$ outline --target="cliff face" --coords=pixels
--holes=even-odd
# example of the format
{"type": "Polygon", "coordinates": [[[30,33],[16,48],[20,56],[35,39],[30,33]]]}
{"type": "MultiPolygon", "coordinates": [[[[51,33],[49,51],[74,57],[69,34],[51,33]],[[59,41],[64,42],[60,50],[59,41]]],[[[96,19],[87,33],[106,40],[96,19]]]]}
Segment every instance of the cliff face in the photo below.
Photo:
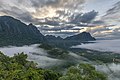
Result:
{"type": "Polygon", "coordinates": [[[25,44],[29,44],[36,43],[44,41],[45,38],[44,37],[35,26],[31,24],[27,25],[23,23],[19,20],[12,18],[14,17],[6,16],[1,16],[0,19],[0,45],[6,44],[7,46],[7,44],[10,45],[15,45],[19,44],[20,45],[25,44]]]}

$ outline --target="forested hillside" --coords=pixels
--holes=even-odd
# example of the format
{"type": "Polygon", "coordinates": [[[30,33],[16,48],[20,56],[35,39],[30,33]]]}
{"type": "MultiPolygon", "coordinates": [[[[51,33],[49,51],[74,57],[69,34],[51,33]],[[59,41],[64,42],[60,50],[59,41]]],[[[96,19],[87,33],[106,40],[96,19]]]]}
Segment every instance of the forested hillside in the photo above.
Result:
{"type": "Polygon", "coordinates": [[[19,54],[15,54],[13,57],[9,57],[0,52],[0,80],[107,80],[106,76],[102,73],[95,70],[95,67],[94,67],[89,64],[80,64],[76,67],[74,66],[70,67],[64,75],[62,73],[51,71],[53,70],[50,70],[39,68],[36,67],[37,64],[32,61],[28,61],[27,59],[27,55],[23,53],[19,54]]]}

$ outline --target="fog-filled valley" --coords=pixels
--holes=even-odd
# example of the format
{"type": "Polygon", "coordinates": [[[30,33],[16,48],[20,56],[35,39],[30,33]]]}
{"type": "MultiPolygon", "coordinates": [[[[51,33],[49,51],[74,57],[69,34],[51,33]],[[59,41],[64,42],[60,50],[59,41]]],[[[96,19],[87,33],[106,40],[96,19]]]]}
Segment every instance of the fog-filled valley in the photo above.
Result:
{"type": "MultiPolygon", "coordinates": [[[[80,63],[88,63],[94,66],[95,66],[95,67],[98,71],[103,72],[108,75],[108,79],[111,80],[119,80],[120,78],[119,79],[120,74],[119,76],[120,68],[119,70],[120,65],[119,63],[115,64],[117,63],[110,63],[100,64],[94,61],[92,61],[75,53],[69,51],[69,53],[66,58],[56,58],[49,56],[49,55],[45,49],[38,47],[40,44],[36,44],[32,45],[19,47],[11,46],[5,47],[1,47],[0,50],[1,51],[4,53],[6,54],[4,55],[13,56],[15,54],[23,52],[27,54],[28,56],[28,60],[33,61],[38,64],[37,67],[47,69],[51,69],[56,70],[61,72],[65,72],[66,69],[71,66],[76,65],[80,63]]],[[[98,44],[101,44],[102,46],[102,42],[104,46],[106,42],[114,41],[113,42],[113,43],[112,43],[108,45],[113,45],[115,40],[103,40],[99,41],[95,41],[96,43],[83,44],[75,47],[73,48],[79,48],[77,47],[84,48],[91,48],[90,49],[94,48],[94,50],[105,51],[104,52],[108,50],[109,51],[115,51],[115,52],[117,51],[113,49],[116,49],[117,49],[118,44],[117,46],[116,44],[116,48],[114,46],[114,48],[107,46],[108,49],[106,49],[106,46],[101,47],[100,45],[99,46],[98,48],[98,44]],[[88,47],[85,47],[83,46],[87,46],[88,47]],[[90,45],[90,47],[89,46],[86,45],[90,45]],[[101,50],[100,48],[101,48],[103,49],[101,50]],[[103,41],[107,41],[105,42],[103,41]],[[95,46],[96,44],[96,48],[95,46]]],[[[119,41],[118,39],[117,41],[119,41]]],[[[101,53],[102,55],[102,52],[101,53]]]]}
{"type": "Polygon", "coordinates": [[[70,61],[68,58],[68,60],[66,59],[59,59],[50,57],[48,53],[47,55],[47,51],[41,48],[36,47],[40,44],[36,44],[34,45],[19,47],[12,46],[6,47],[1,47],[0,50],[2,52],[9,56],[13,56],[15,54],[23,52],[27,54],[28,56],[28,60],[34,61],[39,64],[38,65],[38,66],[43,68],[47,67],[51,67],[52,65],[52,67],[56,65],[58,65],[58,66],[63,63],[66,62],[67,64],[67,61],[72,63],[72,62],[77,61],[77,63],[81,61],[88,60],[84,58],[83,58],[80,56],[74,53],[70,52],[69,51],[69,55],[66,57],[69,58],[70,55],[71,57],[70,56],[71,60],[73,59],[75,61],[70,61]]]}
{"type": "Polygon", "coordinates": [[[120,48],[120,44],[118,43],[120,43],[120,39],[115,39],[111,40],[101,40],[91,41],[89,42],[93,42],[88,44],[83,44],[75,46],[72,47],[75,48],[83,48],[95,50],[101,51],[106,52],[104,51],[108,52],[112,52],[120,54],[118,53],[120,53],[120,49],[118,48],[120,48]]]}

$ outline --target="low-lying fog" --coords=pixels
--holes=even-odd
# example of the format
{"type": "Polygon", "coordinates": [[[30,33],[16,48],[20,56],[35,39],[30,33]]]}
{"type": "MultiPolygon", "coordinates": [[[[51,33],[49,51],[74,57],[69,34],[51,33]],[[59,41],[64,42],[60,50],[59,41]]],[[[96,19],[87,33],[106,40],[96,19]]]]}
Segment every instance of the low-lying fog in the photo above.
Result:
{"type": "Polygon", "coordinates": [[[15,54],[25,52],[23,53],[28,54],[28,59],[36,62],[37,64],[38,62],[38,66],[43,67],[41,68],[48,66],[52,66],[50,65],[56,64],[62,61],[60,60],[51,58],[46,56],[47,54],[48,53],[44,50],[40,48],[37,48],[38,45],[36,44],[34,45],[29,46],[17,47],[13,46],[3,47],[0,48],[0,51],[4,53],[5,55],[12,56],[15,54]],[[34,55],[31,53],[36,53],[40,55],[34,55]]]}
{"type": "MultiPolygon", "coordinates": [[[[71,47],[73,48],[82,48],[94,50],[106,52],[106,51],[109,52],[120,53],[120,39],[116,39],[118,40],[101,40],[93,41],[91,41],[96,43],[94,43],[84,44],[71,47]]],[[[109,80],[120,80],[120,64],[116,64],[112,63],[113,64],[109,64],[105,65],[107,64],[103,65],[96,65],[96,68],[100,71],[107,73],[109,76],[109,80]]]]}
{"type": "Polygon", "coordinates": [[[63,64],[68,65],[66,64],[73,63],[75,60],[76,63],[82,61],[83,61],[84,58],[80,56],[78,56],[78,55],[71,52],[70,52],[68,56],[70,57],[68,58],[74,60],[72,61],[65,59],[66,60],[61,59],[58,59],[52,58],[48,56],[47,51],[44,50],[44,49],[36,47],[39,45],[37,44],[34,45],[19,47],[11,46],[5,47],[1,47],[0,49],[1,53],[2,51],[5,55],[12,56],[15,54],[25,52],[23,53],[28,54],[28,60],[30,60],[36,62],[38,65],[38,67],[45,68],[52,67],[53,66],[57,66],[62,64],[63,66],[63,64]]]}
{"type": "Polygon", "coordinates": [[[106,73],[108,76],[108,80],[120,80],[120,64],[111,63],[111,64],[97,65],[96,64],[96,69],[99,71],[106,73]]]}
{"type": "MultiPolygon", "coordinates": [[[[63,62],[65,61],[63,60],[51,58],[47,56],[47,51],[44,50],[40,48],[37,48],[38,45],[36,44],[34,45],[29,46],[17,47],[13,46],[5,47],[1,47],[0,50],[2,52],[9,56],[13,56],[15,53],[19,53],[23,52],[27,54],[28,54],[28,59],[36,62],[37,64],[38,62],[38,67],[45,68],[46,66],[46,68],[50,66],[59,65],[63,63],[64,64],[63,62]],[[40,55],[38,55],[32,54],[32,53],[36,53],[40,55]]],[[[84,44],[76,46],[73,47],[76,48],[84,48],[97,50],[104,51],[111,51],[119,53],[120,51],[120,43],[119,45],[120,41],[120,40],[99,40],[97,41],[95,42],[97,43],[84,44]]],[[[120,64],[116,64],[112,63],[113,64],[101,65],[95,65],[97,69],[98,70],[106,73],[109,74],[109,80],[120,80],[120,64]]],[[[80,63],[80,59],[79,58],[83,59],[81,57],[76,54],[72,53],[69,54],[75,58],[73,59],[78,59],[75,61],[79,60],[80,63]]]]}
{"type": "Polygon", "coordinates": [[[95,50],[102,51],[107,51],[116,53],[120,53],[120,39],[116,39],[118,40],[100,40],[94,41],[92,41],[96,43],[94,43],[84,44],[71,47],[73,48],[83,48],[95,50]]]}

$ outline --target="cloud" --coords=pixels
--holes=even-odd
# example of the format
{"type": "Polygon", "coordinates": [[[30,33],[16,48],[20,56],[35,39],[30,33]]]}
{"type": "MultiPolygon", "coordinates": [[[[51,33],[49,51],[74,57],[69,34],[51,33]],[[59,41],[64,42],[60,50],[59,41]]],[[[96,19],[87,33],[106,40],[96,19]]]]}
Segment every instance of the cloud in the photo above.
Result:
{"type": "MultiPolygon", "coordinates": [[[[86,0],[0,0],[0,15],[9,15],[21,20],[27,23],[33,23],[37,25],[45,25],[54,26],[54,28],[49,28],[51,27],[45,28],[47,27],[42,27],[43,32],[44,31],[51,30],[55,31],[66,30],[71,30],[71,32],[58,32],[58,34],[60,33],[65,34],[69,33],[67,34],[78,33],[73,31],[76,30],[76,31],[83,27],[94,27],[98,25],[104,24],[104,21],[100,20],[95,21],[95,19],[98,14],[98,12],[94,11],[95,10],[89,12],[83,13],[81,11],[86,0]],[[68,24],[72,25],[73,26],[68,26],[68,24]],[[80,28],[75,28],[76,26],[80,28]],[[45,21],[42,21],[43,20],[45,21]]],[[[57,34],[56,32],[55,34],[57,34]]],[[[110,14],[110,11],[109,12],[110,14]]]]}
{"type": "Polygon", "coordinates": [[[44,21],[45,22],[39,22],[38,24],[42,25],[46,25],[55,26],[60,26],[60,22],[55,20],[53,19],[55,18],[51,19],[53,18],[49,19],[46,18],[44,21]]]}
{"type": "Polygon", "coordinates": [[[114,14],[118,12],[119,12],[120,8],[120,1],[118,2],[115,4],[114,4],[112,8],[108,10],[105,16],[114,14]]]}
{"type": "MultiPolygon", "coordinates": [[[[70,19],[71,17],[71,22],[74,23],[78,23],[80,22],[85,23],[89,23],[97,16],[97,12],[93,11],[89,12],[84,14],[85,13],[80,13],[82,9],[81,8],[85,2],[85,0],[9,0],[3,1],[5,0],[0,0],[0,9],[1,15],[5,14],[7,15],[14,16],[16,18],[28,23],[32,23],[31,22],[35,24],[45,24],[55,26],[59,26],[59,23],[64,21],[70,21],[70,19]],[[75,14],[76,13],[75,11],[77,10],[78,15],[75,15],[74,18],[72,17],[71,16],[75,14]],[[44,21],[46,22],[41,22],[42,17],[44,19],[46,20],[44,21]],[[49,20],[45,19],[46,18],[51,18],[51,20],[49,20]],[[55,19],[56,18],[58,19],[55,19]]],[[[87,26],[86,24],[85,26],[87,26]]]]}
{"type": "MultiPolygon", "coordinates": [[[[61,26],[51,28],[47,26],[43,26],[39,28],[41,28],[41,30],[51,31],[55,31],[68,30],[75,30],[74,26],[75,27],[76,26],[68,25],[70,26],[65,25],[61,27],[61,26]]],[[[78,29],[77,28],[77,30],[78,30],[78,29]]],[[[79,28],[79,30],[80,30],[80,29],[79,28]]]]}
{"type": "MultiPolygon", "coordinates": [[[[57,15],[57,13],[56,12],[60,10],[65,11],[72,11],[70,12],[77,10],[75,9],[80,10],[82,6],[82,4],[86,1],[84,0],[0,0],[0,15],[3,15],[4,14],[16,17],[26,22],[36,22],[36,20],[40,21],[37,19],[51,17],[56,17],[57,15]]],[[[67,15],[62,14],[65,16],[67,15]]]]}
{"type": "Polygon", "coordinates": [[[71,13],[68,13],[70,12],[63,10],[65,11],[58,10],[56,13],[60,14],[59,15],[59,17],[56,17],[50,18],[45,20],[44,24],[43,22],[44,26],[46,23],[49,27],[49,25],[51,26],[55,26],[52,28],[47,27],[46,29],[46,26],[41,28],[41,30],[45,31],[47,34],[47,30],[49,35],[49,32],[57,34],[73,34],[78,33],[82,31],[83,31],[83,27],[87,28],[92,27],[90,28],[95,27],[104,23],[103,21],[99,20],[94,20],[96,17],[98,13],[99,12],[93,11],[95,10],[85,13],[78,13],[71,15],[71,13]],[[60,17],[63,16],[62,18],[65,18],[64,15],[67,15],[65,16],[69,15],[68,19],[67,21],[63,21],[58,20],[59,18],[60,17]],[[55,22],[59,23],[59,25],[57,24],[57,25],[53,23],[57,23],[55,22]],[[64,32],[60,32],[63,30],[64,30],[64,32]],[[61,23],[62,22],[62,25],[61,23]]]}
{"type": "Polygon", "coordinates": [[[109,24],[113,23],[114,24],[118,24],[119,21],[120,23],[120,18],[119,20],[120,14],[119,15],[120,12],[120,1],[118,2],[115,4],[114,4],[112,8],[108,10],[104,16],[102,17],[102,21],[103,20],[109,24]]]}
{"type": "Polygon", "coordinates": [[[119,36],[120,34],[120,22],[119,24],[120,20],[120,17],[119,19],[120,15],[119,12],[120,14],[120,1],[117,2],[117,3],[113,5],[113,7],[107,10],[105,15],[100,18],[99,20],[94,20],[93,18],[93,21],[89,24],[93,24],[94,27],[91,27],[87,26],[87,28],[85,30],[89,32],[94,36],[96,37],[107,38],[113,39],[118,38],[120,38],[119,36]]]}
{"type": "Polygon", "coordinates": [[[106,39],[119,39],[120,38],[119,34],[120,36],[120,27],[116,25],[106,25],[108,26],[104,25],[100,25],[102,26],[90,27],[86,28],[86,31],[91,33],[94,37],[106,39]]]}
{"type": "Polygon", "coordinates": [[[86,1],[84,0],[48,0],[45,2],[45,6],[46,6],[50,7],[48,6],[55,8],[63,8],[74,9],[79,7],[80,5],[81,7],[81,3],[82,4],[86,1]]]}
{"type": "Polygon", "coordinates": [[[97,21],[93,21],[92,24],[99,25],[105,25],[105,22],[101,20],[95,20],[97,21]]]}
{"type": "MultiPolygon", "coordinates": [[[[25,22],[31,23],[29,22],[35,22],[36,20],[32,17],[31,13],[23,9],[22,9],[18,6],[16,6],[12,4],[7,4],[7,2],[5,3],[0,3],[1,7],[0,5],[0,12],[4,13],[3,14],[3,15],[7,15],[12,16],[25,22]],[[13,5],[13,6],[12,7],[12,5],[13,5]]],[[[1,2],[1,1],[0,0],[0,2],[1,2]]]]}
{"type": "Polygon", "coordinates": [[[74,16],[74,14],[71,18],[71,23],[88,23],[92,22],[95,18],[97,16],[98,12],[97,12],[93,10],[94,11],[87,12],[89,13],[83,13],[85,14],[82,13],[78,14],[74,16]]]}

